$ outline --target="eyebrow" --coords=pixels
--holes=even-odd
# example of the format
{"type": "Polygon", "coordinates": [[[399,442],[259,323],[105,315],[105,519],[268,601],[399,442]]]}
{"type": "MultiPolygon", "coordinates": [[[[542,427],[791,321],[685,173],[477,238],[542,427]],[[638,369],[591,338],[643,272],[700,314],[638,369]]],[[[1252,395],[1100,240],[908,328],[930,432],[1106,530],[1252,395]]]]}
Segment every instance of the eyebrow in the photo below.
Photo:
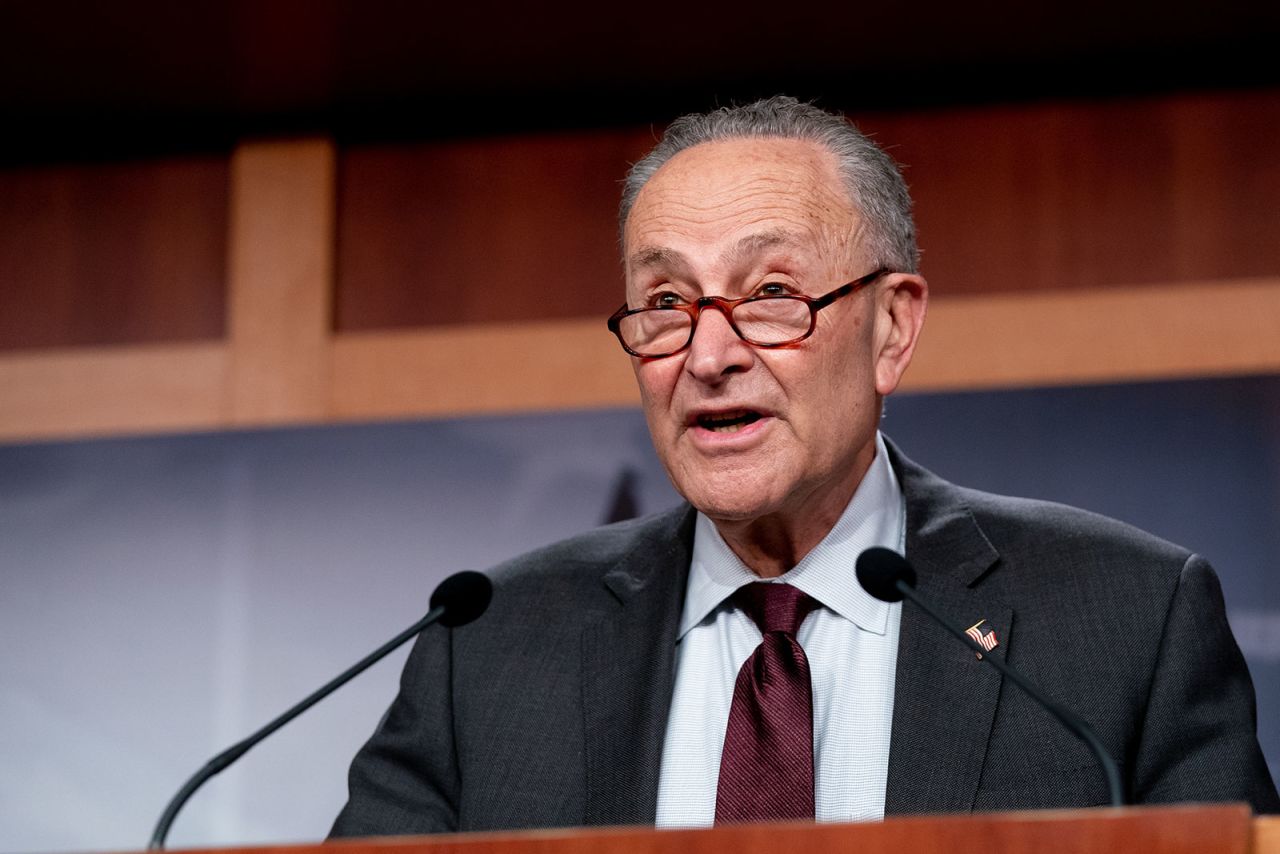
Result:
{"type": "Polygon", "coordinates": [[[722,256],[722,260],[729,265],[734,264],[768,249],[780,246],[793,246],[800,243],[800,235],[795,231],[780,226],[749,235],[740,240],[722,256]]]}
{"type": "Polygon", "coordinates": [[[687,269],[689,265],[688,260],[684,254],[673,249],[651,246],[646,246],[639,249],[631,255],[630,266],[639,269],[659,268],[664,269],[687,269]]]}
{"type": "MultiPolygon", "coordinates": [[[[797,245],[800,241],[800,236],[795,231],[782,227],[776,227],[745,236],[722,255],[722,261],[729,265],[733,265],[748,257],[774,247],[797,245]]],[[[664,247],[648,246],[642,247],[632,254],[630,261],[632,267],[638,269],[650,269],[654,268],[680,270],[687,270],[690,265],[687,257],[679,251],[664,247]]]]}

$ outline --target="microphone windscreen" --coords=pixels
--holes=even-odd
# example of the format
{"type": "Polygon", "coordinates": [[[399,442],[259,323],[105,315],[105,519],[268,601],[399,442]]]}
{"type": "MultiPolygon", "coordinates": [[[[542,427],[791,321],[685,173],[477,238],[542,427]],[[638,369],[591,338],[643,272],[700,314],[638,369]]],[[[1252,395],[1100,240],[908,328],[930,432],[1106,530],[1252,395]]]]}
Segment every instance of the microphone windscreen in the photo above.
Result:
{"type": "Polygon", "coordinates": [[[479,572],[467,570],[456,573],[441,582],[431,596],[430,603],[431,608],[441,607],[445,609],[439,621],[444,626],[452,628],[467,624],[482,615],[487,608],[492,598],[492,584],[488,577],[479,572]]]}
{"type": "Polygon", "coordinates": [[[880,547],[873,547],[862,552],[856,563],[856,574],[859,582],[866,591],[879,600],[887,602],[897,602],[903,600],[903,593],[896,587],[899,580],[914,588],[916,581],[915,571],[903,556],[892,550],[880,547]]]}

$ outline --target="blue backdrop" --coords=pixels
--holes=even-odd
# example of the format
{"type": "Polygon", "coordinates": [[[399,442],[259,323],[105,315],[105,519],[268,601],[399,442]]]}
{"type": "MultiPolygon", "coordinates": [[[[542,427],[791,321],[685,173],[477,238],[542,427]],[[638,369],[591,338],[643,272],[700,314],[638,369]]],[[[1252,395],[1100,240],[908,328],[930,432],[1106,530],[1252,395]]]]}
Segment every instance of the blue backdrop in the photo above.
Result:
{"type": "MultiPolygon", "coordinates": [[[[677,501],[653,454],[639,411],[614,410],[398,424],[6,446],[0,458],[0,852],[139,848],[171,792],[210,755],[236,741],[422,614],[436,581],[459,568],[480,568],[632,510],[649,513],[677,501]]],[[[1064,501],[1124,519],[1210,556],[1222,577],[1231,618],[1257,684],[1261,738],[1275,774],[1280,762],[1280,377],[1262,377],[1134,385],[894,397],[883,427],[912,458],[951,480],[985,489],[1064,501]]],[[[402,654],[375,669],[257,749],[195,797],[172,831],[171,845],[187,846],[319,839],[345,797],[345,766],[393,695],[402,654]]]]}

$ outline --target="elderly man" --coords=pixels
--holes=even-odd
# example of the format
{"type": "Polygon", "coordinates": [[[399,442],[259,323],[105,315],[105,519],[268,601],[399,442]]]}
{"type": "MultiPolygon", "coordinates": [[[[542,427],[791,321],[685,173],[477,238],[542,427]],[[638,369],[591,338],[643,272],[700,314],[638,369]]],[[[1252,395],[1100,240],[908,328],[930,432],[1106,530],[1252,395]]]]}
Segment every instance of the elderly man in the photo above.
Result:
{"type": "Polygon", "coordinates": [[[400,695],[351,768],[349,801],[333,828],[338,835],[643,823],[680,827],[772,818],[873,819],[892,814],[1106,804],[1105,778],[1084,745],[916,610],[871,599],[854,579],[856,557],[871,545],[903,552],[918,570],[920,591],[1091,723],[1120,769],[1132,802],[1240,800],[1267,811],[1280,805],[1256,741],[1252,685],[1226,621],[1217,580],[1202,558],[1117,522],[1061,506],[984,494],[950,485],[909,461],[877,432],[883,400],[899,386],[921,332],[926,305],[906,187],[892,160],[842,118],[782,97],[680,119],[629,176],[621,206],[627,303],[608,322],[632,360],[654,446],[687,505],[654,517],[607,527],[516,559],[492,571],[497,588],[490,613],[470,626],[426,631],[405,667],[400,695]]]}

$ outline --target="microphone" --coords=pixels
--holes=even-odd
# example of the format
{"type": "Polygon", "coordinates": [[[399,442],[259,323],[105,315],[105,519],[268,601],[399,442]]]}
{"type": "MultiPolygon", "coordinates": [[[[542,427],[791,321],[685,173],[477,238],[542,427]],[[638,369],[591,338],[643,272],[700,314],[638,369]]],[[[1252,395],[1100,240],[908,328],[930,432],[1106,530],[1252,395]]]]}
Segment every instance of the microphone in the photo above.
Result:
{"type": "Polygon", "coordinates": [[[991,655],[956,625],[947,620],[918,595],[915,589],[916,573],[904,557],[889,549],[874,546],[862,552],[856,563],[856,574],[859,582],[868,593],[879,600],[892,603],[907,598],[967,647],[973,650],[981,661],[989,662],[1047,711],[1067,729],[1090,748],[1105,774],[1112,807],[1124,806],[1120,775],[1117,767],[1088,723],[1071,711],[1050,699],[1020,673],[998,657],[991,655]]]}
{"type": "Polygon", "coordinates": [[[430,610],[423,618],[393,638],[254,733],[211,759],[188,780],[168,804],[154,830],[148,846],[148,850],[163,850],[167,834],[181,807],[203,784],[233,763],[254,746],[429,626],[437,622],[449,628],[461,626],[481,616],[489,605],[492,595],[492,584],[484,574],[473,571],[462,571],[447,578],[437,586],[430,599],[430,610]]]}

